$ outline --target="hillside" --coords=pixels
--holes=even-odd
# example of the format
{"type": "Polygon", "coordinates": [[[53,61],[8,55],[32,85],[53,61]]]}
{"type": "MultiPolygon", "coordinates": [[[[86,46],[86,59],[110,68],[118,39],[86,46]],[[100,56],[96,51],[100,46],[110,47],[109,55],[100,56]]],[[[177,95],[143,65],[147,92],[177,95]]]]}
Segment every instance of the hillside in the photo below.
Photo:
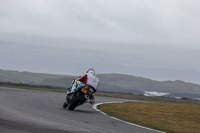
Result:
{"type": "MultiPolygon", "coordinates": [[[[182,97],[195,98],[200,98],[200,85],[191,83],[187,83],[182,81],[157,81],[141,77],[131,76],[132,75],[114,74],[98,74],[99,80],[100,80],[100,84],[98,89],[99,91],[116,92],[121,92],[139,94],[144,94],[145,91],[154,91],[168,93],[170,94],[166,96],[182,97]]],[[[14,71],[4,70],[0,70],[0,82],[4,82],[23,83],[37,85],[49,85],[54,86],[63,87],[67,88],[70,84],[72,79],[78,78],[74,76],[64,75],[60,75],[48,74],[38,73],[24,72],[14,71]]]]}
{"type": "Polygon", "coordinates": [[[12,70],[27,71],[43,73],[51,73],[72,75],[76,75],[83,74],[82,72],[92,66],[101,73],[120,73],[132,75],[140,75],[143,77],[147,77],[151,79],[168,80],[176,80],[178,79],[195,83],[200,83],[200,70],[199,72],[200,65],[197,60],[200,55],[199,51],[191,51],[195,57],[191,58],[185,50],[179,50],[177,54],[177,49],[165,49],[161,52],[159,47],[156,48],[159,53],[163,53],[165,55],[173,52],[173,54],[170,54],[170,58],[165,56],[166,60],[158,58],[161,54],[155,55],[151,52],[152,48],[150,47],[144,49],[143,47],[139,47],[139,51],[135,48],[131,50],[131,54],[129,53],[125,54],[109,52],[98,50],[81,49],[77,48],[76,49],[53,47],[26,43],[6,41],[0,40],[0,69],[12,70]],[[180,58],[183,60],[173,58],[175,54],[180,56],[180,53],[185,56],[180,58]],[[190,62],[185,64],[185,59],[189,60],[190,62]],[[80,63],[82,68],[80,70],[80,63]]]}

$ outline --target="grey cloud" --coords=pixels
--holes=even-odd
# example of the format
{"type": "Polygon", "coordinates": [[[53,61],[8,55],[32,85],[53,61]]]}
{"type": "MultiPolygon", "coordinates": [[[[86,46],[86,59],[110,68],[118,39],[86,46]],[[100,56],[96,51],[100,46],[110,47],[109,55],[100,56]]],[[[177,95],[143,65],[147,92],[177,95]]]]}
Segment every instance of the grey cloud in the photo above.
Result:
{"type": "Polygon", "coordinates": [[[23,0],[17,1],[12,0],[8,1],[1,1],[1,24],[1,35],[6,33],[27,34],[48,37],[63,38],[70,37],[80,39],[102,41],[128,43],[144,43],[172,45],[186,45],[191,42],[195,43],[199,41],[199,26],[198,26],[200,19],[195,13],[199,11],[198,2],[194,1],[192,2],[179,0],[175,1],[172,0],[168,1],[156,1],[142,0],[130,1],[132,0],[124,1],[118,1],[114,0],[108,1],[65,1],[61,0],[55,1],[50,0],[34,1],[27,1],[23,0]],[[195,9],[191,7],[195,5],[195,9]]]}

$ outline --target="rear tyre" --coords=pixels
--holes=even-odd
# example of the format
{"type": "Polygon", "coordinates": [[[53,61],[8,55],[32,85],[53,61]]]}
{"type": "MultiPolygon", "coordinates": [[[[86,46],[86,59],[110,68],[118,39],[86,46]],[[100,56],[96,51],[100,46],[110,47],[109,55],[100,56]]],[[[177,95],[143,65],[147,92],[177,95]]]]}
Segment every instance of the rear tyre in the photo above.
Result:
{"type": "Polygon", "coordinates": [[[73,101],[72,102],[68,107],[69,110],[74,110],[78,105],[83,96],[80,92],[77,92],[77,94],[73,101]]]}

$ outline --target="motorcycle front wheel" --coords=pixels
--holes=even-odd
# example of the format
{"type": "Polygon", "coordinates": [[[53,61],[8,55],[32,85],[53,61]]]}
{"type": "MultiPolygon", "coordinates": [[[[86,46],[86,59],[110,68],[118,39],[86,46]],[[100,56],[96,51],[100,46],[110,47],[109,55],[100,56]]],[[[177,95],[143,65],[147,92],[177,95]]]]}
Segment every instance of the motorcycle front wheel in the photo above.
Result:
{"type": "Polygon", "coordinates": [[[80,92],[77,92],[76,96],[73,100],[68,107],[69,110],[74,110],[78,105],[83,96],[80,92]]]}

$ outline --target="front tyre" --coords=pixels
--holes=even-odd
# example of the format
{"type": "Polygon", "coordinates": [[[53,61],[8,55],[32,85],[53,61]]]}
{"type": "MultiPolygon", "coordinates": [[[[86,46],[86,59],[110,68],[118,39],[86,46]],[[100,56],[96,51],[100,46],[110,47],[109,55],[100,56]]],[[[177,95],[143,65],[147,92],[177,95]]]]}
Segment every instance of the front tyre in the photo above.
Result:
{"type": "Polygon", "coordinates": [[[76,108],[83,97],[83,95],[79,92],[77,92],[76,96],[68,107],[69,110],[74,110],[76,108]]]}

